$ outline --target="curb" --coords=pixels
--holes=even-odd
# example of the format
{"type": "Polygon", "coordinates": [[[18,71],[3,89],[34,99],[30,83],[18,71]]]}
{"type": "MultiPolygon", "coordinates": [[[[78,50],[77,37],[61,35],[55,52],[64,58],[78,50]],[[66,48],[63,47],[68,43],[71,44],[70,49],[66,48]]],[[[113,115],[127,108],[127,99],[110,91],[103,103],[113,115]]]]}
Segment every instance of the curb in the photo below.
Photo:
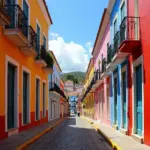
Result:
{"type": "Polygon", "coordinates": [[[60,120],[50,127],[47,128],[43,131],[34,136],[30,139],[16,148],[16,150],[23,150],[28,146],[33,143],[37,140],[42,136],[47,133],[53,129],[58,125],[66,119],[62,119],[60,120]]]}
{"type": "Polygon", "coordinates": [[[114,150],[122,150],[121,147],[120,147],[114,142],[101,130],[100,129],[97,125],[93,125],[95,124],[90,120],[85,117],[82,116],[82,118],[92,125],[93,128],[106,139],[109,144],[111,145],[114,150]]]}

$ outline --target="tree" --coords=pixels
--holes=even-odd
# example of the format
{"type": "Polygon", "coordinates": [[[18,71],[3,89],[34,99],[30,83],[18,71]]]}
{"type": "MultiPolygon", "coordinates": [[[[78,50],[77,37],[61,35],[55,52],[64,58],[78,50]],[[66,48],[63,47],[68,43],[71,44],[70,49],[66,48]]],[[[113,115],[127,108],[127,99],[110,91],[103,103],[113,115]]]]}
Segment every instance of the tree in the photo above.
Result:
{"type": "Polygon", "coordinates": [[[73,80],[74,84],[79,84],[79,82],[77,78],[74,78],[73,80]]]}
{"type": "Polygon", "coordinates": [[[74,80],[74,76],[72,75],[67,75],[67,80],[69,80],[73,81],[74,80]]]}

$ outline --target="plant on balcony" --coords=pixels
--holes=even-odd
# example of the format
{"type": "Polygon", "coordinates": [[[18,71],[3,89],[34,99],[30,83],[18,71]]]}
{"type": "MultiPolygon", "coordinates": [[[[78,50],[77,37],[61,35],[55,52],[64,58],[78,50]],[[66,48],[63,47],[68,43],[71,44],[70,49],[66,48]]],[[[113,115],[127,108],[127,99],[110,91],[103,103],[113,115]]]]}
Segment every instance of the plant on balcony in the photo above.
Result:
{"type": "Polygon", "coordinates": [[[42,46],[41,49],[41,58],[47,63],[47,67],[52,68],[53,66],[53,60],[49,53],[45,50],[44,46],[42,46]]]}

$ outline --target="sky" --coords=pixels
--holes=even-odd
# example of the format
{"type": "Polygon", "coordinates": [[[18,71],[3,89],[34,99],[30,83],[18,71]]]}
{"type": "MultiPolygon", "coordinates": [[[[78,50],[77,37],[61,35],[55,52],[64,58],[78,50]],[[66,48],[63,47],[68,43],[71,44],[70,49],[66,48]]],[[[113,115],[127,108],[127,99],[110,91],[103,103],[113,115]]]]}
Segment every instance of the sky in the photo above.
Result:
{"type": "Polygon", "coordinates": [[[80,71],[86,72],[88,64],[91,57],[91,54],[96,37],[101,18],[104,10],[104,8],[106,8],[108,4],[108,0],[46,0],[53,22],[53,24],[50,28],[49,35],[49,49],[53,51],[63,72],[67,72],[80,71]]]}

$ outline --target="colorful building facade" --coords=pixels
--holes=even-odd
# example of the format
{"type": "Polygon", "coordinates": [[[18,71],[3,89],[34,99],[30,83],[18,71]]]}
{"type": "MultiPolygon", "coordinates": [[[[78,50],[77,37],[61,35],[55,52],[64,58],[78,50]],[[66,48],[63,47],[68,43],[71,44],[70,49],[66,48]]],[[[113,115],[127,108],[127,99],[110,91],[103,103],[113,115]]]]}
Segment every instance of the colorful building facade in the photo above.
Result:
{"type": "Polygon", "coordinates": [[[109,15],[107,9],[105,9],[103,14],[99,29],[97,35],[93,50],[92,54],[94,59],[95,80],[95,94],[94,92],[95,98],[95,119],[107,124],[110,124],[110,109],[109,90],[109,74],[106,70],[107,60],[107,52],[108,46],[110,39],[110,32],[109,15]]]}
{"type": "Polygon", "coordinates": [[[94,119],[110,125],[121,132],[130,136],[142,143],[150,145],[150,131],[149,127],[150,123],[149,102],[149,78],[150,73],[149,68],[149,39],[148,37],[149,33],[148,28],[150,24],[149,20],[149,9],[148,7],[150,3],[148,0],[144,1],[144,3],[138,0],[110,0],[108,6],[107,10],[104,10],[104,14],[102,18],[97,37],[95,43],[92,55],[94,59],[94,70],[95,74],[93,79],[90,84],[90,88],[83,93],[82,99],[83,103],[88,94],[92,90],[95,94],[94,98],[95,104],[94,110],[95,112],[94,119]],[[106,68],[103,73],[103,58],[106,58],[107,64],[106,68]],[[104,79],[103,74],[106,74],[105,78],[104,79]],[[109,120],[108,117],[109,112],[110,113],[109,120]],[[111,104],[108,107],[107,103],[111,104]],[[107,16],[105,12],[109,13],[107,16]],[[98,74],[102,74],[99,77],[98,74]],[[108,114],[108,109],[110,109],[108,114]]]}
{"type": "Polygon", "coordinates": [[[2,0],[0,4],[0,53],[1,53],[0,57],[1,61],[0,70],[0,82],[2,87],[0,95],[1,99],[0,104],[0,139],[3,139],[14,134],[27,129],[48,121],[48,73],[52,73],[52,61],[50,62],[47,61],[46,57],[51,60],[51,58],[47,51],[48,47],[48,34],[49,28],[52,23],[52,21],[46,5],[45,1],[21,0],[16,1],[14,0],[9,1],[7,0],[2,0]]]}
{"type": "Polygon", "coordinates": [[[57,61],[53,52],[51,50],[50,53],[52,57],[54,62],[53,69],[53,73],[49,75],[49,120],[53,120],[59,118],[60,116],[60,100],[62,92],[61,93],[60,83],[61,85],[60,81],[61,81],[60,77],[60,73],[62,72],[60,67],[57,61]]]}
{"type": "Polygon", "coordinates": [[[94,93],[90,87],[91,87],[91,83],[94,77],[94,60],[92,57],[90,60],[86,74],[85,80],[84,83],[84,91],[83,95],[84,93],[84,97],[83,104],[84,102],[83,106],[84,104],[83,113],[84,115],[93,119],[94,117],[94,93]]]}

